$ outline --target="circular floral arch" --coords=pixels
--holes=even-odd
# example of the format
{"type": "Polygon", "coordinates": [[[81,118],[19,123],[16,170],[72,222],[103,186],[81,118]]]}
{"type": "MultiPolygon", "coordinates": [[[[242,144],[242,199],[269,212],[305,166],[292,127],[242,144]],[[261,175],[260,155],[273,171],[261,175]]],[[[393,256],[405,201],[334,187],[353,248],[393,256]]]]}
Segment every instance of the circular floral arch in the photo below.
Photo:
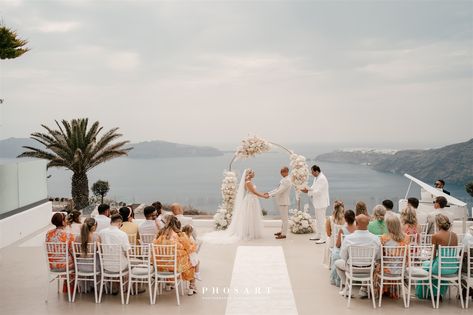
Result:
{"type": "Polygon", "coordinates": [[[298,202],[298,209],[300,209],[300,196],[301,190],[307,187],[307,182],[309,174],[309,169],[304,156],[299,155],[279,144],[271,142],[256,136],[250,136],[243,139],[242,140],[229,164],[228,170],[224,171],[224,176],[221,187],[222,203],[214,217],[215,225],[218,230],[222,230],[227,228],[231,221],[233,208],[235,200],[238,180],[236,173],[232,171],[232,167],[233,163],[239,160],[255,157],[257,155],[268,152],[274,147],[279,147],[290,155],[290,172],[289,176],[296,191],[296,198],[298,202]]]}

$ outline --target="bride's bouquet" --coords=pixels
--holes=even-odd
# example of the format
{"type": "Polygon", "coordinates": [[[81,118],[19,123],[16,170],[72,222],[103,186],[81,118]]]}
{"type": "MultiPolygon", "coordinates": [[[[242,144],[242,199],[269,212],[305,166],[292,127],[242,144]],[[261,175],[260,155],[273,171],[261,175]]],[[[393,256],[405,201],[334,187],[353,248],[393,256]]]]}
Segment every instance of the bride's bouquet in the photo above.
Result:
{"type": "Polygon", "coordinates": [[[312,218],[308,211],[309,208],[307,204],[304,206],[304,210],[292,209],[288,212],[293,215],[289,219],[289,227],[291,232],[295,234],[304,234],[313,233],[314,231],[312,224],[312,218]]]}

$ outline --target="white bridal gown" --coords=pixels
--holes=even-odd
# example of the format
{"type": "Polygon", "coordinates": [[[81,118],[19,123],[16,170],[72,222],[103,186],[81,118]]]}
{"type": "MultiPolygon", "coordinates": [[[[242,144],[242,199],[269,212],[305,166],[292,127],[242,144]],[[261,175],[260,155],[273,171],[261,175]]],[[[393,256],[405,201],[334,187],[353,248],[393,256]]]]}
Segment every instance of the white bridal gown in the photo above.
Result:
{"type": "Polygon", "coordinates": [[[262,210],[258,196],[244,189],[243,190],[244,195],[241,202],[236,201],[231,222],[227,230],[213,232],[205,234],[202,238],[203,241],[208,243],[221,244],[233,243],[241,240],[246,241],[261,238],[263,226],[262,223],[262,210]]]}

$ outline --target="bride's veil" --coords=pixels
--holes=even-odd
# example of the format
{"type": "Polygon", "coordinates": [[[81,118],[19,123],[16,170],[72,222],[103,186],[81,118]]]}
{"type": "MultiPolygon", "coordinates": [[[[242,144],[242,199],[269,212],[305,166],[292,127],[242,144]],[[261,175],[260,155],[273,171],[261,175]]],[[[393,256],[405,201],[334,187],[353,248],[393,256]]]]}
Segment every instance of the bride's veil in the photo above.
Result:
{"type": "Polygon", "coordinates": [[[246,190],[245,189],[245,185],[246,181],[247,173],[249,169],[245,169],[243,173],[238,187],[232,212],[232,219],[230,225],[227,229],[227,230],[230,235],[235,234],[237,227],[241,225],[239,221],[241,220],[241,211],[243,202],[245,195],[246,190]]]}

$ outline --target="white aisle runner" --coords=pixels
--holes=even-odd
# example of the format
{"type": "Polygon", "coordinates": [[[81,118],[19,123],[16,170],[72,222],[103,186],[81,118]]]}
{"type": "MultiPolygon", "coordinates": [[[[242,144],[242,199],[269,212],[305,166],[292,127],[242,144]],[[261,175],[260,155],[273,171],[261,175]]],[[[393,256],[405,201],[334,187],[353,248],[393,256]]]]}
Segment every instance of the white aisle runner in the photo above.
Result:
{"type": "Polygon", "coordinates": [[[263,314],[274,315],[278,314],[285,315],[298,314],[286,265],[283,249],[279,246],[239,246],[236,253],[226,310],[226,315],[234,315],[263,314]]]}

